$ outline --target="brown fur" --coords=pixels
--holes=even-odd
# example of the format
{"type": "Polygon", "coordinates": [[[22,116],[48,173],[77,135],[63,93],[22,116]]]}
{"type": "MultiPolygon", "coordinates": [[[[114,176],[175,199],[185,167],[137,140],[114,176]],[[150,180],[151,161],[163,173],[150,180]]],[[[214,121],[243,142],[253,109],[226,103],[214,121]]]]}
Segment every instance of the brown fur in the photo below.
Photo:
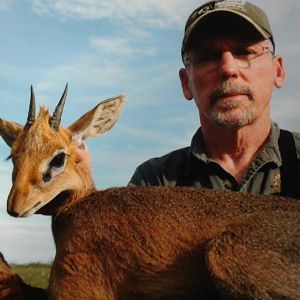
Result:
{"type": "Polygon", "coordinates": [[[49,291],[50,299],[222,299],[300,299],[300,207],[298,201],[268,196],[253,196],[249,194],[222,192],[203,189],[185,188],[132,188],[109,189],[91,194],[68,210],[53,217],[53,231],[57,252],[51,275],[49,291]]]}

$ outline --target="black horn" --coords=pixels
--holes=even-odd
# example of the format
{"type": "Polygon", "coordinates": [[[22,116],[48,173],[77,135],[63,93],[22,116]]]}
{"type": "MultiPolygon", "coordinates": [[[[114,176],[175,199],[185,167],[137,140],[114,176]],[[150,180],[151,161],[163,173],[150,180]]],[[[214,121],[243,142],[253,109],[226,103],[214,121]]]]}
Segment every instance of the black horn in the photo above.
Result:
{"type": "Polygon", "coordinates": [[[27,121],[24,127],[25,130],[27,130],[31,127],[35,120],[35,96],[32,84],[31,87],[31,95],[29,109],[28,114],[27,121]]]}
{"type": "Polygon", "coordinates": [[[62,96],[57,106],[56,107],[54,112],[51,118],[50,119],[50,127],[54,129],[54,130],[58,130],[59,129],[60,121],[61,123],[61,118],[65,102],[67,94],[68,88],[68,84],[66,84],[66,86],[62,96]]]}

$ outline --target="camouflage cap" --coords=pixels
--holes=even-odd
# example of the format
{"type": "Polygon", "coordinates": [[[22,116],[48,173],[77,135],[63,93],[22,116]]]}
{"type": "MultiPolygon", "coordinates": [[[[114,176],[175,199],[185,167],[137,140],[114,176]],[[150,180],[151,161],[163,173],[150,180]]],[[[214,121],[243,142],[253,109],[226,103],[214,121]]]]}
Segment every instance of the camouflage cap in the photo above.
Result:
{"type": "MultiPolygon", "coordinates": [[[[207,16],[211,16],[216,13],[220,14],[223,12],[228,14],[232,16],[238,16],[244,20],[254,28],[261,37],[266,39],[270,39],[274,45],[273,37],[269,21],[267,16],[263,10],[256,6],[244,0],[217,0],[213,1],[210,1],[202,5],[195,10],[193,12],[188,19],[185,28],[184,36],[181,50],[183,54],[188,44],[190,38],[195,29],[201,27],[203,20],[207,20],[207,16]]],[[[220,32],[222,29],[220,27],[220,32]]]]}

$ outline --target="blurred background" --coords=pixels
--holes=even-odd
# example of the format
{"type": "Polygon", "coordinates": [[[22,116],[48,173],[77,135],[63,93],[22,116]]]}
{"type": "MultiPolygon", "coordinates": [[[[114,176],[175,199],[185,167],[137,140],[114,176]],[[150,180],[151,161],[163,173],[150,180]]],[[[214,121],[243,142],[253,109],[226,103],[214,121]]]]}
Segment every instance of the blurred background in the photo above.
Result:
{"type": "MultiPolygon", "coordinates": [[[[89,140],[87,144],[91,152],[94,178],[99,189],[115,186],[123,186],[127,184],[138,164],[151,157],[160,156],[172,150],[189,145],[192,136],[198,126],[198,115],[194,102],[184,101],[178,77],[178,70],[182,66],[180,50],[185,22],[190,13],[205,1],[187,0],[109,0],[0,0],[0,118],[12,120],[22,124],[26,122],[30,95],[30,84],[34,86],[37,102],[46,106],[52,112],[60,97],[67,81],[69,85],[69,92],[63,115],[62,124],[67,126],[104,99],[122,93],[128,96],[119,123],[106,135],[89,140]]],[[[300,40],[300,2],[296,0],[274,1],[264,0],[251,1],[265,10],[269,16],[275,39],[276,51],[284,56],[288,76],[286,86],[274,93],[272,114],[274,119],[281,127],[294,131],[300,131],[300,109],[298,91],[300,84],[299,74],[300,40]]],[[[5,161],[11,151],[4,142],[0,142],[0,250],[10,263],[51,262],[55,254],[51,231],[51,221],[49,217],[35,216],[25,219],[15,219],[6,214],[6,199],[11,186],[11,161],[5,161]]]]}

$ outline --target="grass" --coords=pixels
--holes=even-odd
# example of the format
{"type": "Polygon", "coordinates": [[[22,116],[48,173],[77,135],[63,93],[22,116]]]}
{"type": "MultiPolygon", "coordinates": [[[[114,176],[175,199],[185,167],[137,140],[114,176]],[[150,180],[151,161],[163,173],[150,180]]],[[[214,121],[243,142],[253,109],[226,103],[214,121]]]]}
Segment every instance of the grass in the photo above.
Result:
{"type": "Polygon", "coordinates": [[[21,265],[12,265],[12,267],[13,271],[17,273],[24,281],[26,283],[34,287],[44,288],[44,289],[48,287],[51,266],[50,264],[32,263],[31,264],[21,265]]]}

